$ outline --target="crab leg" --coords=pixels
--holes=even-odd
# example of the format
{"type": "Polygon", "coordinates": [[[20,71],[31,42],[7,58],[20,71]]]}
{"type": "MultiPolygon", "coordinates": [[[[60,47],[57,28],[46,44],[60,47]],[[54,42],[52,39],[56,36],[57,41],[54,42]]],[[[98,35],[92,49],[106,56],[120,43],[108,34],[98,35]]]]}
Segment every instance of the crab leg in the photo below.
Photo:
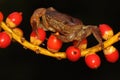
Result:
{"type": "MultiPolygon", "coordinates": [[[[40,8],[36,9],[31,17],[30,21],[31,27],[32,25],[32,30],[35,31],[39,38],[39,36],[37,30],[37,29],[40,25],[40,17],[41,17],[45,14],[46,10],[45,8],[40,8]]],[[[42,25],[41,27],[43,27],[42,25]]]]}

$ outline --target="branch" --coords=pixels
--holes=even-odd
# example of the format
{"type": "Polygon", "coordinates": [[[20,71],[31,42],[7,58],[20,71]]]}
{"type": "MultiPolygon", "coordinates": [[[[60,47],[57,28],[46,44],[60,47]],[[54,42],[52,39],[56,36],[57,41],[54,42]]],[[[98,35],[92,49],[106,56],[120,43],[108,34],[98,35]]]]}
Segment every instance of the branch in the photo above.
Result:
{"type": "MultiPolygon", "coordinates": [[[[1,22],[0,25],[2,29],[8,32],[12,35],[12,38],[22,45],[24,47],[33,51],[37,54],[40,54],[48,56],[59,59],[66,59],[66,56],[65,52],[59,52],[53,53],[49,51],[48,50],[43,48],[39,46],[34,45],[32,44],[23,37],[22,37],[18,35],[14,32],[11,30],[13,29],[11,29],[3,22],[1,22]]],[[[94,46],[90,48],[86,49],[81,52],[82,57],[84,57],[86,54],[93,53],[103,50],[102,49],[100,45],[95,45],[97,46],[94,46]]],[[[120,32],[118,32],[118,33],[113,36],[113,37],[108,40],[104,42],[104,48],[105,48],[119,41],[120,39],[120,32]]]]}
{"type": "MultiPolygon", "coordinates": [[[[112,37],[106,41],[104,41],[104,42],[103,45],[104,43],[104,48],[106,48],[115,43],[119,41],[120,39],[120,32],[119,32],[112,37]]],[[[101,45],[97,45],[95,46],[94,46],[90,48],[86,49],[81,52],[82,56],[85,56],[87,54],[101,51],[102,49],[101,45]]]]}
{"type": "Polygon", "coordinates": [[[35,52],[37,53],[35,54],[42,54],[48,56],[50,56],[56,58],[66,58],[66,56],[64,52],[59,52],[61,53],[57,52],[59,53],[53,53],[49,51],[48,50],[38,46],[32,44],[23,37],[19,36],[15,33],[11,30],[13,29],[11,29],[3,22],[0,23],[1,28],[11,34],[12,38],[22,45],[24,47],[27,49],[29,49],[35,52]]]}

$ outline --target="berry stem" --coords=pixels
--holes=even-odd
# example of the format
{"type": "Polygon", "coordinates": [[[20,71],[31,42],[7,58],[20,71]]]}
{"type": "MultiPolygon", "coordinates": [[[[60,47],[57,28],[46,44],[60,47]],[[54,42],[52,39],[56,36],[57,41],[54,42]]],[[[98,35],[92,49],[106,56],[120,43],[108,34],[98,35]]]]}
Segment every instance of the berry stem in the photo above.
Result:
{"type": "MultiPolygon", "coordinates": [[[[38,46],[32,44],[24,38],[24,39],[23,41],[23,37],[18,35],[11,29],[3,22],[1,22],[0,25],[2,29],[8,32],[12,35],[12,38],[22,45],[22,46],[35,52],[37,53],[35,54],[40,54],[48,56],[59,59],[66,59],[66,55],[65,52],[59,52],[53,53],[49,51],[48,50],[38,46]]],[[[94,46],[90,48],[86,49],[81,52],[81,56],[83,57],[87,54],[91,53],[95,53],[102,50],[101,46],[99,45],[95,45],[97,46],[94,46]]],[[[119,41],[120,39],[119,40],[120,35],[120,32],[119,32],[112,37],[103,43],[104,44],[104,48],[105,48],[119,41]]]]}

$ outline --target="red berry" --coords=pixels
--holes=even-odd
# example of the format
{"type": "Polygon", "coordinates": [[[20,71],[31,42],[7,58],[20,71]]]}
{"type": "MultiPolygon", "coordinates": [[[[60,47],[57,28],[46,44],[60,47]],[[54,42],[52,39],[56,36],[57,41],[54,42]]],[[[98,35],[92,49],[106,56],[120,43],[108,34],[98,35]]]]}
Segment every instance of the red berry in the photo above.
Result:
{"type": "Polygon", "coordinates": [[[66,50],[66,55],[68,59],[69,60],[73,62],[75,62],[79,60],[81,56],[81,52],[79,48],[73,46],[69,46],[66,50]]]}
{"type": "Polygon", "coordinates": [[[99,67],[101,63],[100,57],[96,54],[94,52],[93,54],[89,54],[85,56],[85,62],[88,67],[92,69],[95,69],[99,67]]]}
{"type": "Polygon", "coordinates": [[[0,22],[3,21],[3,14],[4,13],[0,12],[0,22]]]}
{"type": "Polygon", "coordinates": [[[19,25],[22,21],[22,13],[20,12],[14,12],[10,14],[9,14],[6,20],[7,25],[11,28],[13,28],[19,25]]]}
{"type": "Polygon", "coordinates": [[[48,50],[52,51],[53,52],[57,52],[61,49],[63,42],[54,35],[50,35],[49,39],[48,37],[47,46],[48,50]]]}
{"type": "Polygon", "coordinates": [[[104,53],[105,57],[108,62],[115,63],[117,60],[118,62],[119,57],[119,53],[117,49],[113,46],[110,46],[104,49],[104,53]]]}
{"type": "Polygon", "coordinates": [[[5,32],[0,32],[0,48],[5,48],[9,46],[11,42],[11,39],[9,35],[5,32]]]}
{"type": "Polygon", "coordinates": [[[99,27],[99,29],[101,32],[103,39],[107,40],[113,36],[113,34],[114,34],[112,29],[109,25],[105,24],[100,24],[99,27]]]}
{"type": "MultiPolygon", "coordinates": [[[[83,50],[87,48],[87,39],[83,39],[80,43],[78,47],[80,50],[83,50]]],[[[73,45],[75,46],[76,45],[78,41],[73,41],[73,45]]]]}
{"type": "Polygon", "coordinates": [[[35,45],[39,45],[44,41],[46,37],[46,33],[42,28],[38,28],[37,33],[38,31],[38,36],[35,31],[32,31],[30,35],[30,42],[35,45]]]}

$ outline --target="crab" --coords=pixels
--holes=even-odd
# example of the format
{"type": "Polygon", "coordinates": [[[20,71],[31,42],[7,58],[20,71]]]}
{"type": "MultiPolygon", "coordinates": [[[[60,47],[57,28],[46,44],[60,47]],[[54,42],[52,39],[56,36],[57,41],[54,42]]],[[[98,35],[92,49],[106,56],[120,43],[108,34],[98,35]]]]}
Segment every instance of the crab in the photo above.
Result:
{"type": "Polygon", "coordinates": [[[99,43],[99,44],[103,45],[102,42],[102,37],[100,32],[97,26],[93,25],[84,25],[82,21],[80,19],[76,18],[73,17],[67,14],[63,13],[60,12],[56,10],[52,7],[48,7],[50,8],[39,8],[34,11],[31,17],[30,22],[31,25],[33,30],[37,33],[37,28],[41,27],[42,28],[46,31],[57,32],[59,32],[59,35],[55,35],[57,38],[66,43],[70,42],[77,41],[77,44],[74,46],[78,47],[81,41],[86,38],[90,35],[93,34],[96,39],[99,43]]]}

